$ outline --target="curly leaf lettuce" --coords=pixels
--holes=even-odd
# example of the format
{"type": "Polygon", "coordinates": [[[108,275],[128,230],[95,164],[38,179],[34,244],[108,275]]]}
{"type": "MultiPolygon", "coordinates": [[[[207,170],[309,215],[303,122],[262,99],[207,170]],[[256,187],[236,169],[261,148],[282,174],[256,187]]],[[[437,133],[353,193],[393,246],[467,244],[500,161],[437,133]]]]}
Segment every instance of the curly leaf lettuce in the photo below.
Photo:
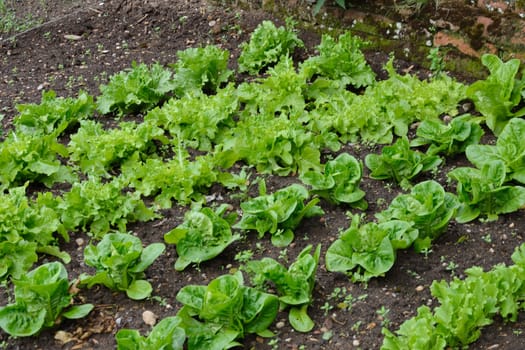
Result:
{"type": "Polygon", "coordinates": [[[230,55],[229,51],[220,48],[214,45],[208,45],[202,48],[190,48],[177,52],[178,61],[170,66],[175,70],[175,74],[173,78],[175,95],[181,97],[188,93],[195,91],[203,91],[207,93],[215,93],[222,83],[226,83],[234,72],[227,68],[230,55]]]}
{"type": "Polygon", "coordinates": [[[247,72],[253,75],[257,74],[265,67],[271,64],[277,63],[281,58],[292,54],[295,47],[303,47],[304,43],[297,36],[293,28],[295,23],[291,20],[287,20],[286,27],[281,27],[277,28],[271,21],[264,21],[256,27],[250,38],[250,41],[241,45],[241,53],[238,60],[239,72],[247,72]]]}
{"type": "Polygon", "coordinates": [[[300,65],[301,70],[309,80],[314,76],[319,76],[334,80],[340,80],[343,85],[351,85],[357,88],[372,85],[375,81],[375,74],[367,63],[361,49],[366,44],[359,38],[354,36],[349,32],[340,35],[336,41],[331,35],[324,34],[321,39],[321,43],[318,46],[319,55],[310,57],[300,65]]]}
{"type": "Polygon", "coordinates": [[[172,72],[166,69],[157,63],[150,66],[133,62],[131,68],[120,72],[110,77],[109,83],[100,85],[101,94],[96,101],[98,111],[102,114],[106,114],[114,112],[121,116],[125,114],[142,112],[146,111],[159,104],[162,100],[166,99],[168,95],[175,87],[172,77],[172,72]]]}

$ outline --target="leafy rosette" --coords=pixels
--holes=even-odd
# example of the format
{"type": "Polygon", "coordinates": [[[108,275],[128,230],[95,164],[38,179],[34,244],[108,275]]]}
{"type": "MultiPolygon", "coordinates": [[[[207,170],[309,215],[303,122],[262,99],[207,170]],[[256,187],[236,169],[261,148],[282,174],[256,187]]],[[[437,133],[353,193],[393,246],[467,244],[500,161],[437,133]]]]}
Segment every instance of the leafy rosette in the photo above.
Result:
{"type": "Polygon", "coordinates": [[[208,208],[204,208],[193,210],[187,212],[183,223],[165,234],[164,238],[167,244],[176,244],[178,258],[175,264],[175,269],[179,271],[184,270],[189,264],[194,263],[198,264],[204,261],[210,260],[218,255],[233,242],[239,239],[240,235],[232,235],[231,225],[236,219],[235,212],[225,216],[224,215],[229,206],[224,204],[214,210],[208,208]]]}
{"type": "Polygon", "coordinates": [[[359,215],[354,215],[351,222],[351,226],[340,234],[339,238],[328,248],[326,255],[326,266],[328,271],[345,273],[349,275],[353,281],[363,281],[365,282],[374,277],[382,276],[391,269],[395,262],[396,256],[396,250],[408,248],[418,238],[418,230],[412,227],[411,223],[399,220],[393,220],[377,224],[372,222],[360,225],[360,219],[359,215]]]}
{"type": "Polygon", "coordinates": [[[147,337],[141,336],[138,330],[132,329],[120,329],[116,334],[117,350],[133,350],[154,349],[177,350],[182,350],[186,339],[186,331],[180,326],[182,319],[176,316],[171,316],[163,319],[157,324],[153,328],[147,337]]]}
{"type": "Polygon", "coordinates": [[[153,263],[155,259],[163,253],[166,246],[162,243],[153,243],[144,248],[139,238],[126,233],[108,233],[104,237],[97,246],[91,244],[86,247],[84,251],[84,260],[87,265],[94,267],[96,271],[95,275],[82,274],[80,277],[81,284],[90,288],[98,283],[116,291],[125,291],[128,297],[132,299],[139,300],[144,299],[151,295],[152,287],[150,283],[143,279],[145,270],[153,263]]]}
{"type": "Polygon", "coordinates": [[[478,144],[483,134],[483,130],[478,124],[473,121],[473,117],[469,115],[465,115],[454,118],[449,124],[445,124],[443,121],[436,119],[423,120],[418,127],[416,132],[417,138],[411,141],[410,144],[413,147],[424,145],[430,145],[426,153],[430,155],[443,154],[449,156],[465,152],[468,146],[478,144]]]}
{"type": "Polygon", "coordinates": [[[275,295],[265,293],[244,285],[242,274],[238,272],[233,275],[223,275],[210,282],[207,286],[197,285],[189,285],[182,288],[176,296],[177,300],[184,305],[176,315],[182,319],[181,325],[186,331],[188,339],[188,349],[206,349],[221,350],[240,345],[235,339],[243,338],[245,334],[254,333],[264,336],[272,335],[268,328],[274,320],[278,312],[279,300],[275,295]]]}
{"type": "Polygon", "coordinates": [[[514,118],[508,122],[497,139],[495,145],[474,145],[467,147],[466,152],[467,158],[480,170],[485,163],[489,163],[493,161],[503,161],[506,171],[506,180],[515,180],[525,185],[525,120],[518,118],[514,118]]]}
{"type": "Polygon", "coordinates": [[[253,32],[251,36],[250,41],[241,45],[241,53],[238,62],[240,72],[247,72],[251,74],[256,74],[269,65],[277,63],[282,58],[291,55],[296,47],[303,47],[304,43],[299,39],[293,28],[295,23],[291,20],[287,20],[286,27],[281,27],[277,28],[271,21],[263,21],[253,32]]]}
{"type": "Polygon", "coordinates": [[[354,157],[346,153],[342,153],[334,159],[326,163],[324,169],[324,173],[312,170],[305,173],[300,177],[303,182],[311,187],[311,192],[334,203],[347,203],[354,207],[364,210],[368,207],[367,202],[364,200],[365,192],[358,187],[362,177],[362,164],[354,157]]]}
{"type": "Polygon", "coordinates": [[[272,236],[272,244],[279,247],[286,246],[292,242],[294,235],[292,230],[296,228],[304,217],[310,217],[323,214],[322,209],[316,205],[319,201],[319,198],[312,199],[305,205],[304,202],[309,196],[309,192],[304,186],[297,184],[293,184],[269,195],[262,195],[240,204],[243,211],[242,219],[233,227],[248,230],[256,230],[261,238],[268,231],[272,236]]]}
{"type": "Polygon", "coordinates": [[[0,308],[0,327],[11,336],[23,337],[34,335],[44,328],[51,328],[61,321],[61,318],[76,319],[86,316],[93,308],[93,304],[73,305],[73,296],[70,292],[70,285],[67,271],[62,263],[53,262],[42,265],[17,279],[13,280],[14,285],[15,303],[0,308]]]}
{"type": "Polygon", "coordinates": [[[525,206],[525,187],[521,186],[508,185],[504,185],[506,177],[506,168],[504,164],[501,160],[491,160],[482,164],[480,169],[467,167],[460,167],[451,171],[446,175],[457,182],[456,190],[460,204],[456,218],[458,222],[463,223],[471,221],[484,214],[487,220],[496,220],[499,214],[502,214],[514,212],[525,206]]]}
{"type": "Polygon", "coordinates": [[[250,261],[246,266],[247,271],[253,275],[253,281],[260,289],[267,280],[274,284],[278,292],[280,302],[284,308],[289,307],[289,322],[294,329],[301,332],[308,332],[313,329],[314,325],[313,321],[307,313],[308,306],[312,303],[313,299],[312,294],[315,282],[315,277],[319,261],[321,247],[319,244],[312,254],[312,245],[308,245],[300,253],[288,269],[272,258],[264,258],[258,261],[250,261]]]}
{"type": "Polygon", "coordinates": [[[376,154],[370,154],[366,156],[365,161],[366,166],[371,170],[370,177],[377,180],[393,179],[404,189],[411,187],[410,181],[422,172],[433,170],[442,162],[441,158],[435,155],[427,154],[411,149],[407,137],[401,137],[394,144],[383,148],[380,155],[376,154]]]}
{"type": "Polygon", "coordinates": [[[440,184],[433,180],[429,180],[420,183],[414,186],[409,194],[403,194],[399,195],[394,199],[386,210],[376,214],[379,222],[387,222],[394,219],[407,221],[412,223],[413,227],[419,231],[419,235],[415,241],[415,249],[419,251],[429,248],[432,241],[445,231],[450,220],[454,218],[458,207],[458,200],[455,195],[446,192],[440,184]]]}
{"type": "Polygon", "coordinates": [[[520,66],[520,59],[514,59],[504,62],[497,56],[492,54],[484,54],[481,59],[482,64],[486,66],[491,74],[484,80],[479,80],[470,85],[466,91],[467,97],[473,101],[476,108],[482,115],[485,119],[487,126],[493,131],[495,135],[499,135],[509,121],[516,117],[521,117],[525,115],[525,108],[516,109],[518,108],[522,99],[524,80],[517,79],[520,66]]]}

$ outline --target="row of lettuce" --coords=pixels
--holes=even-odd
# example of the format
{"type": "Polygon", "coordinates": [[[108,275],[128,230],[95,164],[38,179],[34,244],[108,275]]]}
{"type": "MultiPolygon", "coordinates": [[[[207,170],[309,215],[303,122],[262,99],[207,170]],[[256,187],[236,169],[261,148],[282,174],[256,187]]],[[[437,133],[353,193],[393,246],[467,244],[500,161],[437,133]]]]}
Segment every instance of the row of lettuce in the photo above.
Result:
{"type": "MultiPolygon", "coordinates": [[[[412,247],[423,252],[446,229],[449,221],[468,222],[481,216],[495,220],[499,214],[515,212],[525,204],[525,133],[524,110],[519,110],[524,82],[518,79],[519,60],[504,62],[492,55],[483,56],[482,62],[490,71],[488,78],[466,86],[442,74],[427,80],[396,73],[391,59],[385,67],[390,77],[377,82],[360,49],[364,44],[347,32],[336,39],[325,34],[316,55],[296,65],[290,57],[294,49],[303,45],[290,24],[278,28],[264,21],[242,47],[238,70],[255,76],[238,85],[231,82],[234,72],[228,69],[229,52],[214,46],[178,51],[178,61],[170,67],[138,65],[111,77],[96,99],[81,91],[77,98],[57,98],[52,91],[44,93],[40,104],[17,105],[19,113],[0,146],[1,225],[0,236],[0,279],[13,278],[16,302],[0,309],[0,326],[11,335],[27,336],[54,325],[59,316],[74,318],[87,315],[92,305],[68,307],[71,303],[65,268],[59,263],[46,264],[27,274],[41,253],[55,255],[67,263],[71,258],[58,247],[59,238],[67,240],[72,232],[84,231],[100,243],[85,248],[84,261],[97,270],[94,276],[80,275],[80,286],[104,285],[137,300],[150,296],[152,287],[143,277],[145,269],[166,249],[162,242],[143,248],[139,239],[125,232],[128,223],[160,218],[160,210],[174,204],[193,204],[182,224],[165,234],[165,243],[177,245],[176,270],[214,258],[247,231],[256,231],[261,238],[268,232],[274,245],[284,248],[293,240],[293,231],[303,218],[324,214],[318,204],[321,199],[366,211],[365,193],[359,187],[363,172],[363,164],[349,153],[339,153],[342,144],[387,144],[379,154],[370,154],[363,160],[373,179],[390,179],[411,192],[397,196],[386,210],[375,214],[377,222],[363,223],[359,214],[352,216],[350,225],[326,251],[325,260],[328,271],[347,273],[354,282],[384,275],[394,264],[397,250],[412,247]],[[215,183],[246,195],[250,182],[259,182],[259,196],[242,201],[240,221],[226,204],[215,208],[206,207],[206,194],[215,183]],[[475,167],[461,167],[448,172],[448,178],[456,183],[457,194],[448,193],[439,183],[431,180],[412,185],[421,172],[436,170],[445,157],[464,152],[475,167]],[[263,181],[251,181],[249,171],[237,165],[244,164],[262,174],[296,175],[301,182],[267,195],[263,181]],[[117,127],[107,128],[93,117],[96,110],[101,115],[142,115],[141,122],[118,121],[117,127]],[[498,137],[495,145],[480,145],[483,123],[498,137]],[[58,195],[46,190],[27,198],[27,186],[68,188],[58,195]],[[471,100],[480,115],[460,114],[460,102],[471,100]],[[411,126],[417,124],[416,139],[406,137],[411,126]],[[322,151],[338,155],[322,164],[322,151]],[[153,205],[147,206],[144,199],[153,199],[153,205]]],[[[177,315],[161,321],[147,340],[131,329],[117,334],[118,347],[139,349],[165,335],[173,348],[181,348],[187,338],[189,349],[221,349],[233,346],[246,333],[269,335],[267,328],[275,317],[278,307],[290,307],[289,321],[299,331],[310,331],[314,325],[307,313],[321,249],[306,248],[288,269],[272,259],[253,260],[244,267],[256,288],[245,286],[241,274],[221,276],[206,286],[186,286],[176,296],[184,306],[177,315]],[[264,292],[264,282],[270,280],[277,286],[278,296],[264,292]]],[[[443,348],[475,341],[481,328],[498,312],[513,319],[524,303],[522,248],[513,255],[516,266],[493,269],[513,272],[471,272],[466,280],[449,284],[463,298],[473,298],[475,291],[493,288],[496,300],[477,319],[457,320],[456,307],[471,305],[447,296],[444,284],[434,283],[432,290],[443,306],[432,313],[426,308],[399,330],[397,337],[385,330],[384,348],[443,348]],[[424,346],[411,336],[417,327],[430,336],[424,346]]]]}

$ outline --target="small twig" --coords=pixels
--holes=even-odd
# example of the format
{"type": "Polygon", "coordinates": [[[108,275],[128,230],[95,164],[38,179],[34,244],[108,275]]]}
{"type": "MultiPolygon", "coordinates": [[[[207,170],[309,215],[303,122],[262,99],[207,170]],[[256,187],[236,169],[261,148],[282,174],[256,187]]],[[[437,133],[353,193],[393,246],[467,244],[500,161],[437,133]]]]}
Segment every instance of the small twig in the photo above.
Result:
{"type": "Polygon", "coordinates": [[[148,14],[146,14],[136,22],[135,25],[139,24],[145,20],[148,16],[148,14]]]}

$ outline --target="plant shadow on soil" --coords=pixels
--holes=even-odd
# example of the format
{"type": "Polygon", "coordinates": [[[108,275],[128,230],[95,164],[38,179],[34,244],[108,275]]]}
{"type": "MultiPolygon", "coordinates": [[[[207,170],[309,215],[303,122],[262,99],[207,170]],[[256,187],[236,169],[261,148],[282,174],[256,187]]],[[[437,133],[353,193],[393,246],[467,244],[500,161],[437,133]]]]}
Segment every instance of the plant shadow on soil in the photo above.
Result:
{"type": "MultiPolygon", "coordinates": [[[[55,90],[58,96],[75,96],[80,88],[96,96],[99,84],[106,82],[109,75],[131,66],[132,61],[167,64],[176,61],[176,51],[200,45],[215,44],[231,51],[233,65],[239,54],[239,44],[247,40],[254,28],[264,19],[273,19],[277,24],[283,21],[261,11],[212,6],[198,0],[160,1],[108,1],[58,2],[43,8],[42,1],[28,0],[16,10],[23,16],[28,13],[39,13],[45,24],[0,43],[0,113],[5,115],[4,127],[7,131],[16,112],[14,106],[18,103],[39,103],[42,90],[55,90]]],[[[433,280],[450,279],[453,275],[462,277],[465,269],[474,265],[488,269],[500,262],[510,263],[510,254],[523,240],[524,217],[522,211],[501,217],[497,222],[460,224],[451,223],[446,233],[433,244],[431,253],[425,256],[411,250],[399,251],[395,266],[385,277],[371,280],[367,286],[351,283],[345,275],[326,272],[322,257],[316,279],[314,302],[308,309],[316,325],[312,332],[304,334],[296,332],[288,325],[286,313],[280,313],[271,328],[277,340],[248,336],[244,341],[245,348],[312,349],[378,349],[382,343],[381,326],[387,323],[390,329],[397,329],[403,321],[413,316],[420,305],[436,306],[430,295],[429,287],[433,280]],[[337,306],[349,293],[355,298],[350,310],[340,310],[337,306]],[[334,296],[335,288],[346,288],[346,294],[334,296]]],[[[249,249],[253,250],[255,259],[269,256],[284,262],[288,258],[290,262],[308,244],[322,244],[323,254],[341,229],[348,227],[347,208],[333,206],[323,202],[324,217],[304,220],[295,233],[296,239],[285,251],[271,246],[267,238],[260,240],[253,234],[231,245],[216,259],[178,273],[173,268],[176,256],[173,245],[145,272],[154,287],[153,299],[140,302],[130,300],[122,293],[115,293],[100,287],[80,291],[77,299],[95,304],[95,310],[85,319],[64,322],[57,328],[26,339],[13,339],[0,331],[0,344],[6,349],[115,349],[114,333],[121,328],[139,329],[144,335],[151,329],[142,320],[143,310],[153,311],[160,319],[175,314],[180,306],[175,299],[178,290],[186,284],[207,284],[210,280],[239,266],[234,258],[237,253],[249,249]],[[69,333],[71,341],[64,345],[55,339],[58,329],[69,333]]],[[[523,342],[521,334],[525,329],[525,316],[522,311],[517,323],[505,324],[497,318],[492,326],[484,327],[481,338],[471,347],[477,349],[521,349],[523,342]]],[[[145,244],[163,241],[163,234],[182,222],[185,208],[176,206],[163,212],[163,218],[150,223],[129,225],[128,229],[142,239],[145,244]]],[[[366,213],[371,220],[375,211],[382,210],[401,191],[397,186],[369,179],[365,170],[362,186],[370,206],[366,213]]],[[[60,246],[73,257],[67,267],[71,279],[84,272],[93,273],[83,262],[83,250],[90,238],[82,233],[74,233],[70,242],[60,246]]],[[[300,32],[307,47],[297,55],[302,59],[313,53],[320,39],[318,33],[300,32]]],[[[293,178],[266,177],[269,193],[297,181],[293,178]]],[[[367,57],[371,66],[379,70],[389,56],[384,52],[368,52],[367,57]]],[[[378,149],[348,145],[345,150],[361,159],[378,149]]],[[[435,177],[442,180],[447,171],[458,164],[464,164],[466,159],[450,159],[435,177]]],[[[213,187],[212,192],[219,198],[230,198],[225,189],[213,187]]],[[[0,296],[0,305],[6,305],[11,292],[4,287],[0,296]]],[[[412,68],[413,63],[398,61],[398,69],[412,68]]],[[[46,262],[50,258],[43,256],[38,263],[46,262]]],[[[257,193],[254,185],[251,194],[257,193]]]]}

